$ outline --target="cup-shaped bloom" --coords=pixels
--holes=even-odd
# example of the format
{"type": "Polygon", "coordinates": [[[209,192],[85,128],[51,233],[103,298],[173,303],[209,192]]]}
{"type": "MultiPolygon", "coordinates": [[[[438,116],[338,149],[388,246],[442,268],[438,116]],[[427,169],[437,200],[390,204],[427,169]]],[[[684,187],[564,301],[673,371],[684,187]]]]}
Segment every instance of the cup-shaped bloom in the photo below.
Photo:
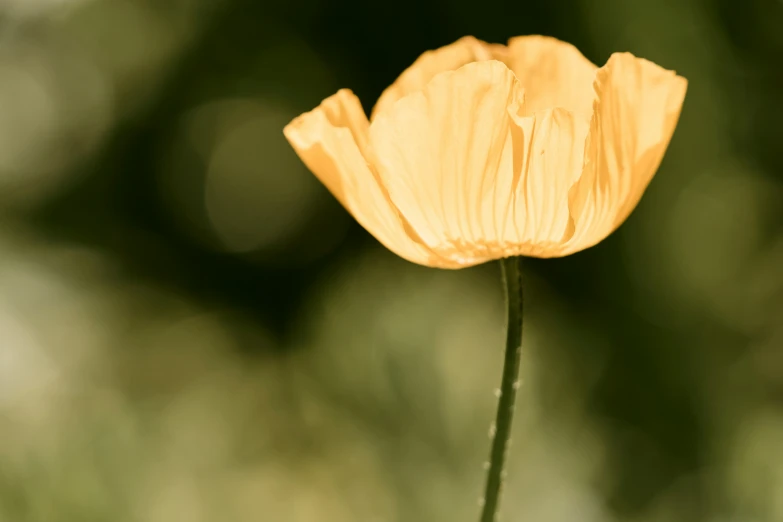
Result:
{"type": "Polygon", "coordinates": [[[323,101],[319,107],[294,119],[283,132],[305,164],[363,226],[391,251],[415,263],[444,268],[460,268],[508,256],[559,257],[583,250],[603,240],[629,216],[658,168],[678,120],[688,81],[646,60],[624,53],[614,53],[603,67],[597,67],[571,45],[549,37],[527,36],[510,39],[508,46],[488,44],[468,36],[446,47],[425,53],[382,94],[368,120],[357,97],[345,88],[323,101]]]}

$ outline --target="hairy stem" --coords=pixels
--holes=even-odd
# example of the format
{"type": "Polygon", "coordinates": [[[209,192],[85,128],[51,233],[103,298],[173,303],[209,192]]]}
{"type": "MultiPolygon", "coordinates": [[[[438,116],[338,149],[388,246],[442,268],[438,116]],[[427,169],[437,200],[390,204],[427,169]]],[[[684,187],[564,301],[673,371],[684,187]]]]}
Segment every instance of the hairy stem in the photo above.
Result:
{"type": "Polygon", "coordinates": [[[507,312],[507,333],[505,353],[496,419],[490,431],[493,436],[490,454],[488,472],[480,522],[495,522],[498,514],[501,491],[505,475],[505,463],[510,441],[516,394],[519,384],[518,376],[520,365],[523,316],[523,305],[521,263],[521,257],[501,259],[502,276],[506,294],[507,312]]]}

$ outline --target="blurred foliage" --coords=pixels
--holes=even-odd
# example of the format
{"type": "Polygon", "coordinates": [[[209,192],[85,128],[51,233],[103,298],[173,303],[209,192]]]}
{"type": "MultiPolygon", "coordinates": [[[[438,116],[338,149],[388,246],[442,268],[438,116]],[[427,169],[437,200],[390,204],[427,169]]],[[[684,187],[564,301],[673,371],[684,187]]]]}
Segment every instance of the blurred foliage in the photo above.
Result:
{"type": "Polygon", "coordinates": [[[496,265],[452,272],[423,269],[395,258],[355,224],[293,154],[282,136],[283,125],[341,87],[352,87],[369,110],[380,91],[421,53],[468,34],[499,43],[516,34],[549,34],[574,43],[597,64],[617,50],[627,50],[676,70],[691,81],[682,119],[659,173],[630,220],[601,245],[566,259],[528,262],[523,398],[518,409],[504,520],[548,522],[778,522],[783,520],[783,242],[783,102],[783,3],[776,0],[569,0],[474,3],[466,0],[400,0],[388,4],[348,0],[0,0],[0,522],[105,521],[470,521],[476,519],[503,337],[503,308],[496,265]]]}

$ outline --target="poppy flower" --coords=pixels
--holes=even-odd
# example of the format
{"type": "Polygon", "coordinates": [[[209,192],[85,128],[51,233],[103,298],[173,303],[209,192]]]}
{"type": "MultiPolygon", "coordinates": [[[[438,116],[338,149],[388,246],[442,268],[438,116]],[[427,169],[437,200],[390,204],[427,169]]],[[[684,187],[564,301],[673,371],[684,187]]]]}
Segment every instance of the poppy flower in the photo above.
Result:
{"type": "Polygon", "coordinates": [[[507,46],[486,43],[469,36],[422,56],[382,93],[368,120],[357,97],[345,88],[322,102],[319,107],[294,119],[283,132],[302,160],[364,228],[390,250],[410,261],[427,266],[456,269],[510,256],[557,257],[578,252],[603,240],[629,216],[656,172],[676,126],[687,87],[687,80],[653,63],[626,53],[616,53],[599,69],[573,46],[547,36],[512,37],[507,46]]]}

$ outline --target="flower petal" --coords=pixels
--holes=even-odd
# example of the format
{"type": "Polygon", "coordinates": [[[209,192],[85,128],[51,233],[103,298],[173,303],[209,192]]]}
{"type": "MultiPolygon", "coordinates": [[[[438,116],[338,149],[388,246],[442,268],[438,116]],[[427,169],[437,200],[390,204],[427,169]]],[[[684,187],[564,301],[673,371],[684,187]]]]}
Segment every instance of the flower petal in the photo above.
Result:
{"type": "Polygon", "coordinates": [[[584,162],[584,148],[589,126],[582,118],[563,108],[540,110],[535,115],[515,118],[519,134],[527,139],[515,143],[515,151],[521,157],[522,165],[519,169],[519,183],[511,190],[513,213],[510,220],[516,233],[511,235],[505,234],[503,240],[508,243],[515,243],[512,254],[544,258],[560,256],[574,232],[574,225],[569,208],[569,191],[580,178],[584,162]]]}
{"type": "Polygon", "coordinates": [[[513,73],[500,61],[470,63],[456,71],[439,74],[421,91],[408,95],[378,117],[370,126],[370,155],[393,202],[428,247],[463,267],[510,255],[556,256],[574,230],[569,220],[568,193],[581,171],[587,123],[562,109],[544,111],[532,117],[523,117],[523,93],[513,73]]]}
{"type": "Polygon", "coordinates": [[[473,37],[467,36],[449,45],[434,50],[425,52],[408,68],[380,96],[372,112],[371,119],[374,120],[377,115],[388,110],[396,101],[413,92],[420,91],[439,73],[455,70],[466,64],[478,61],[493,59],[495,52],[500,53],[504,46],[488,44],[473,37]]]}
{"type": "Polygon", "coordinates": [[[575,233],[563,254],[572,253],[596,244],[607,236],[623,222],[635,207],[659,166],[677,123],[687,87],[687,80],[653,63],[626,53],[616,53],[596,75],[595,83],[596,101],[585,151],[585,167],[581,178],[571,191],[569,204],[575,224],[575,233]]]}
{"type": "Polygon", "coordinates": [[[533,35],[512,38],[509,42],[506,63],[516,75],[525,91],[526,115],[530,115],[540,110],[556,108],[565,108],[589,120],[591,115],[594,96],[592,86],[598,67],[588,60],[574,46],[551,37],[533,35]]]}
{"type": "Polygon", "coordinates": [[[441,261],[432,252],[413,237],[407,224],[401,219],[362,153],[367,141],[369,124],[359,101],[351,91],[344,89],[326,100],[317,108],[296,118],[283,130],[286,137],[305,164],[356,219],[366,229],[388,248],[409,261],[430,266],[440,266],[441,261]]]}

